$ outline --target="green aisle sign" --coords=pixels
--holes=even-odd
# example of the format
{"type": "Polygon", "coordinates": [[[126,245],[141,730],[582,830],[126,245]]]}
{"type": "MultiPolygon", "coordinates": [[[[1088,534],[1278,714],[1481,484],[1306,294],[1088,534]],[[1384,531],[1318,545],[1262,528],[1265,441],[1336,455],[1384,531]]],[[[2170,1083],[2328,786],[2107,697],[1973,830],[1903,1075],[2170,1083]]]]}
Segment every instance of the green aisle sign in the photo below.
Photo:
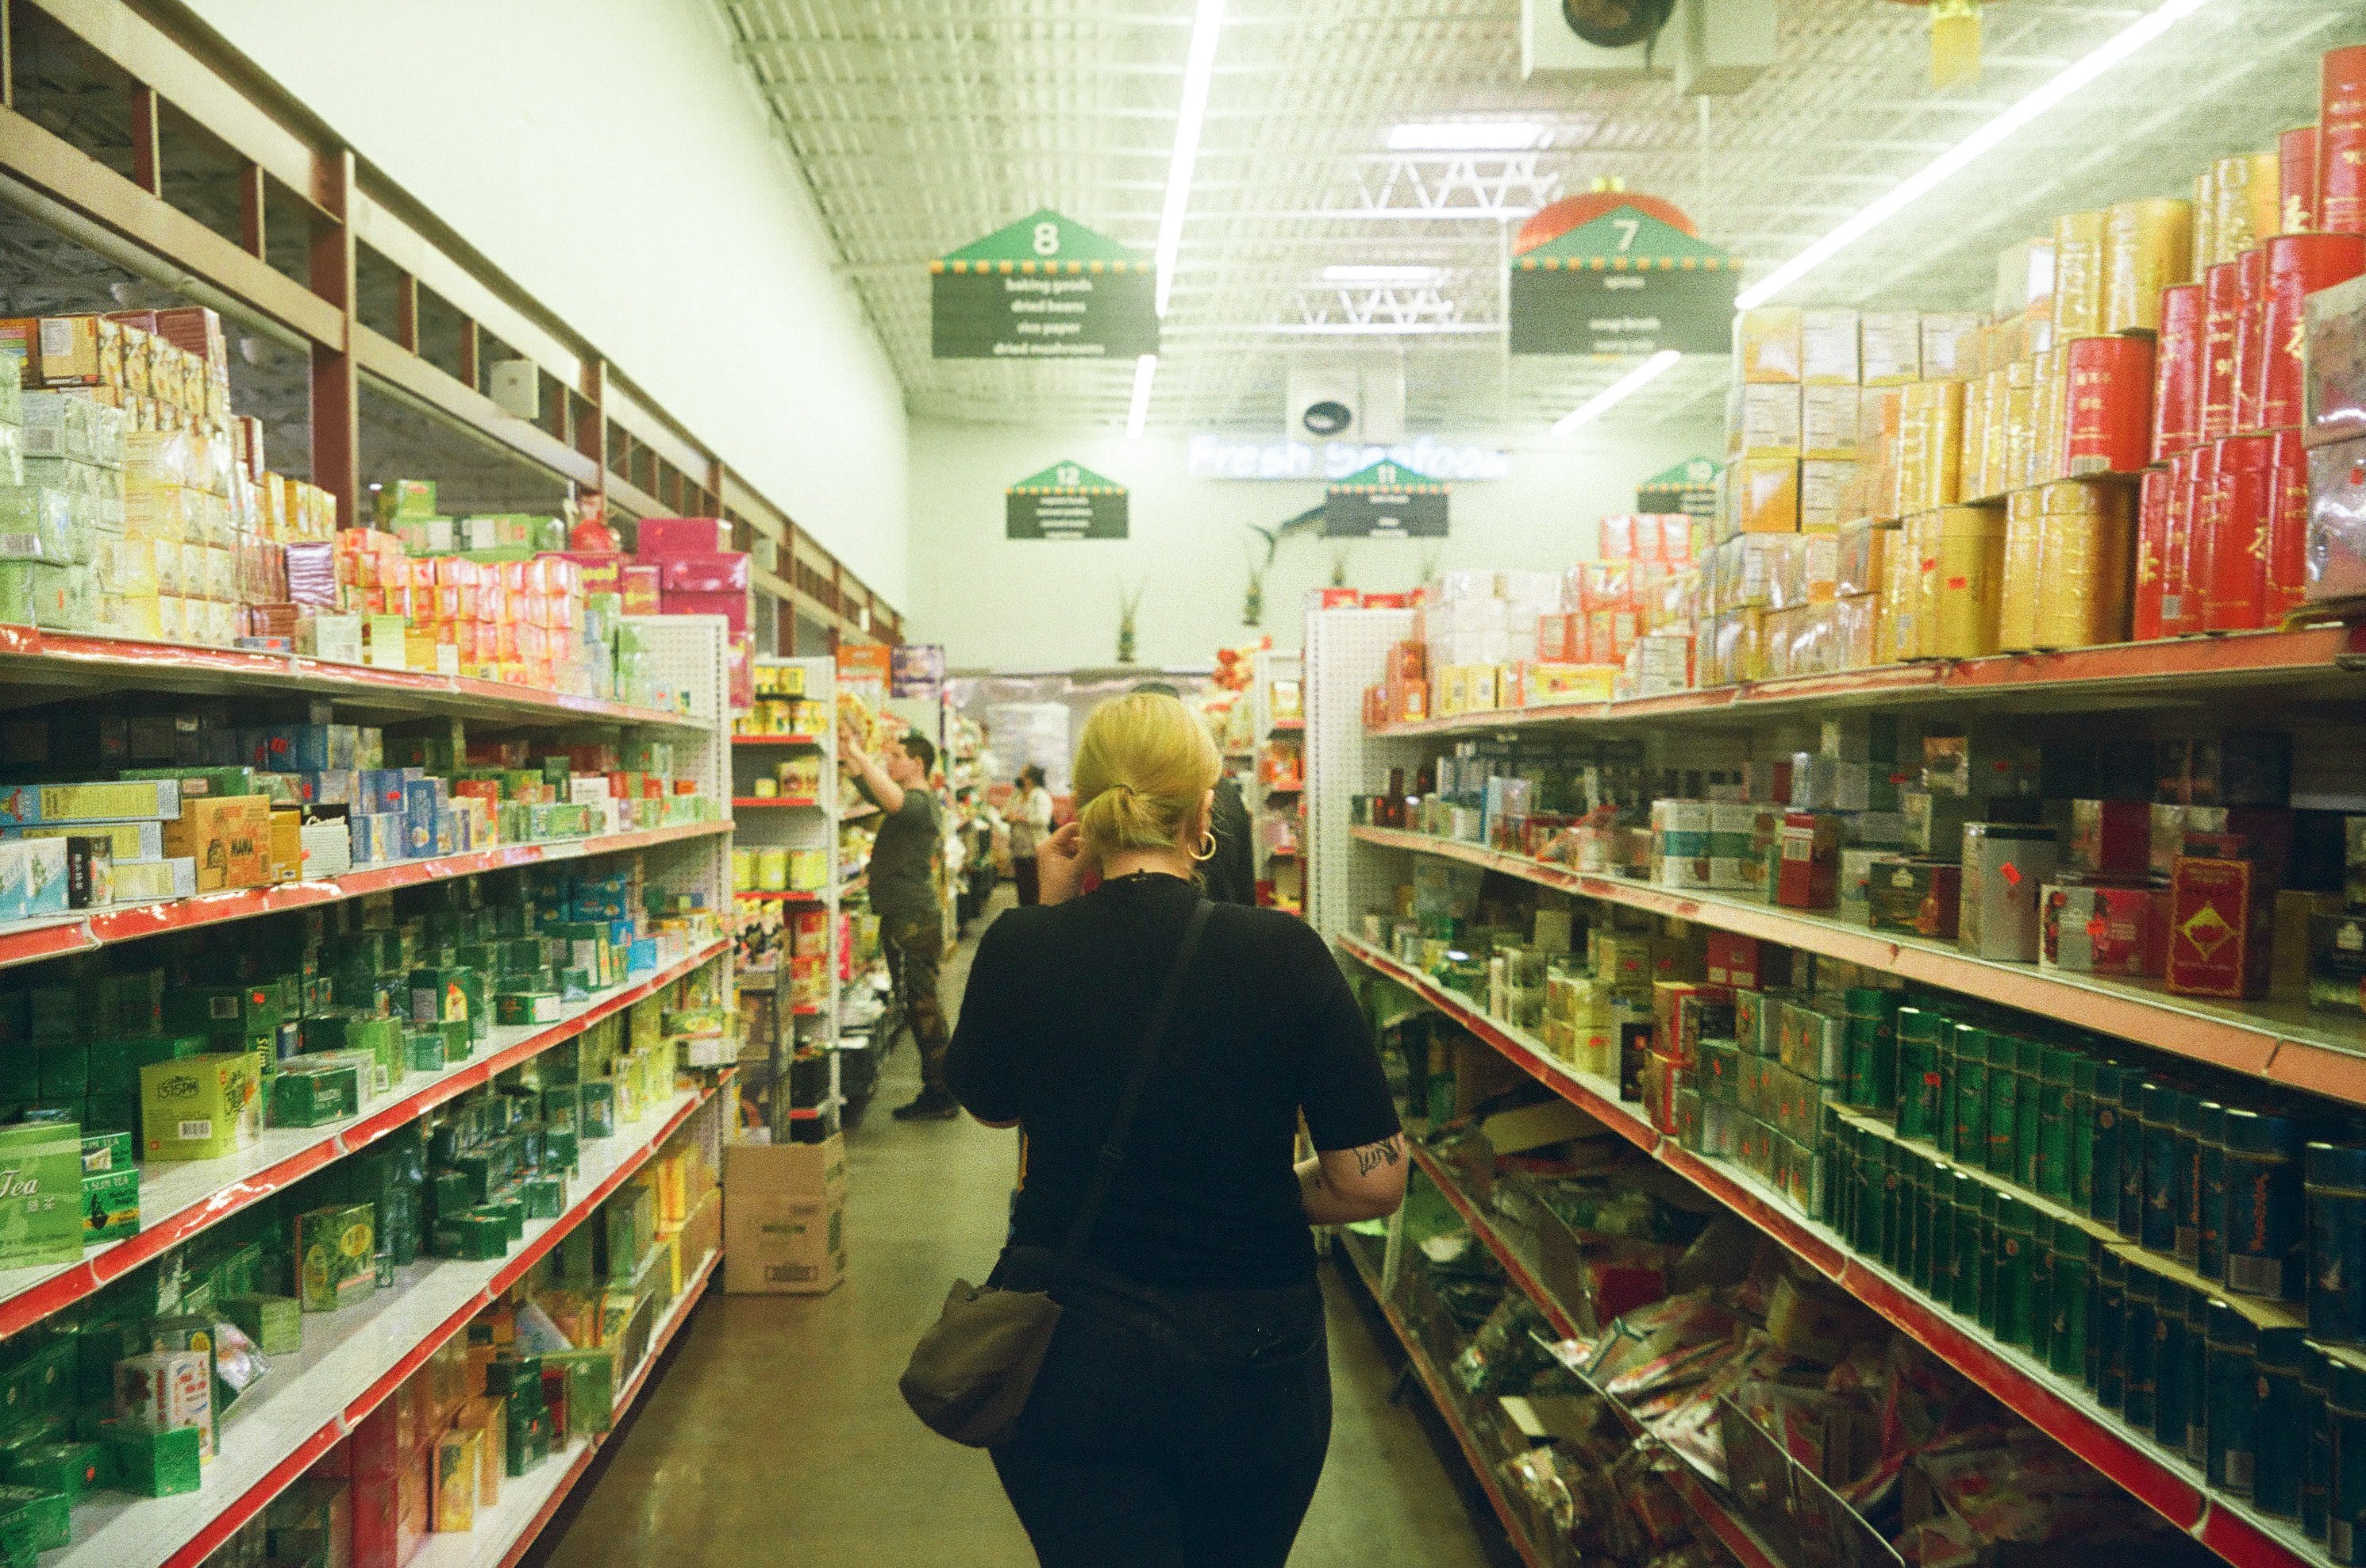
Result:
{"type": "Polygon", "coordinates": [[[1639,483],[1637,494],[1637,510],[1643,513],[1684,514],[1700,520],[1715,517],[1721,465],[1707,457],[1697,457],[1676,465],[1639,483]]]}
{"type": "Polygon", "coordinates": [[[1123,487],[1072,461],[1055,464],[1006,488],[1006,538],[1011,540],[1125,539],[1129,534],[1128,492],[1123,487]]]}
{"type": "Polygon", "coordinates": [[[1159,351],[1154,269],[1149,259],[1047,208],[931,263],[932,356],[943,359],[1015,359],[1130,358],[1159,351]]]}
{"type": "Polygon", "coordinates": [[[1732,321],[1741,273],[1739,261],[1665,221],[1630,206],[1622,206],[1515,258],[1510,265],[1509,352],[1525,354],[1647,355],[1663,351],[1722,354],[1730,352],[1732,321]]]}
{"type": "Polygon", "coordinates": [[[1322,533],[1326,537],[1380,538],[1445,537],[1448,530],[1448,487],[1391,461],[1374,464],[1326,488],[1322,533]]]}

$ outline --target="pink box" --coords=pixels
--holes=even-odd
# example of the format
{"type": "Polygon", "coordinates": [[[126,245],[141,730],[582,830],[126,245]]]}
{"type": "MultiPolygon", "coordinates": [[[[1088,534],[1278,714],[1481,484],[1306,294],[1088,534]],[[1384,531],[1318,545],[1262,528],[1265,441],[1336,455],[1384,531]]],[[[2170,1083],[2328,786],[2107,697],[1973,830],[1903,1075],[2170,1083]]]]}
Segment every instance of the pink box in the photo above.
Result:
{"type": "Polygon", "coordinates": [[[746,553],[727,552],[703,554],[671,555],[659,562],[661,572],[660,586],[664,590],[711,593],[747,590],[749,585],[749,557],[746,553]]]}
{"type": "Polygon", "coordinates": [[[734,637],[746,633],[749,615],[749,596],[743,592],[667,591],[662,594],[659,613],[670,615],[722,615],[727,619],[734,637]]]}
{"type": "Polygon", "coordinates": [[[753,706],[752,663],[755,644],[752,636],[743,633],[733,637],[727,662],[729,703],[732,707],[744,710],[753,706]]]}
{"type": "Polygon", "coordinates": [[[730,523],[712,518],[646,518],[638,521],[637,554],[644,557],[709,554],[729,550],[732,543],[730,523]]]}

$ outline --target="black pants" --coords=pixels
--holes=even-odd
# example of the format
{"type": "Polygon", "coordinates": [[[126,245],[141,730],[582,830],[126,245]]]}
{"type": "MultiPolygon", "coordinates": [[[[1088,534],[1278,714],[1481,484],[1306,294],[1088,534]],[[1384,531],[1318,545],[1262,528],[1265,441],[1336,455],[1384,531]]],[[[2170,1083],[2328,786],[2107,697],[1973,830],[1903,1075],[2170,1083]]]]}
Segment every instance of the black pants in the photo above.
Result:
{"type": "Polygon", "coordinates": [[[1016,887],[1018,903],[1022,906],[1036,905],[1040,901],[1039,858],[1034,855],[1016,855],[1012,857],[1013,879],[1016,887]]]}
{"type": "Polygon", "coordinates": [[[1283,1291],[1171,1293],[1121,1285],[1065,1291],[1065,1310],[1016,1437],[992,1452],[996,1470],[1045,1568],[1283,1568],[1312,1498],[1325,1458],[1333,1414],[1320,1287],[1311,1282],[1283,1291]]]}

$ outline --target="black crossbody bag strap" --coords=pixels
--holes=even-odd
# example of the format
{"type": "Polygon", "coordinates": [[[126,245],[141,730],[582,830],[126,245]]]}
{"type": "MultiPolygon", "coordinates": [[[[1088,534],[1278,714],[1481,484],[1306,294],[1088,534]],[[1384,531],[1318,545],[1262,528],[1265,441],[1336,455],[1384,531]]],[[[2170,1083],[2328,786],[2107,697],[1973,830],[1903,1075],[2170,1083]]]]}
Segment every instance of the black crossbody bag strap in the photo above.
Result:
{"type": "Polygon", "coordinates": [[[1054,1282],[1065,1274],[1079,1256],[1097,1220],[1122,1160],[1132,1124],[1160,1055],[1162,1041],[1213,904],[1203,897],[1198,901],[1189,919],[1180,947],[1152,1011],[1132,1070],[1098,1159],[1095,1171],[1052,1272],[1054,1282]]]}

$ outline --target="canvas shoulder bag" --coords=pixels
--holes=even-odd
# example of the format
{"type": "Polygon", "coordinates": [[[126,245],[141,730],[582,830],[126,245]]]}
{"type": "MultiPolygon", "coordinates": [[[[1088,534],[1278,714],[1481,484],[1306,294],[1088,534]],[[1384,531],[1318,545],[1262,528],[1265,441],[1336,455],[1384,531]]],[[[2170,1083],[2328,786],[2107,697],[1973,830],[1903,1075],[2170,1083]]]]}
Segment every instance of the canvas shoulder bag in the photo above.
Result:
{"type": "Polygon", "coordinates": [[[1203,898],[1197,902],[1143,1037],[1135,1063],[1098,1158],[1096,1168],[1044,1290],[1023,1291],[955,1281],[937,1322],[922,1336],[898,1383],[905,1400],[928,1428],[949,1439],[971,1447],[992,1448],[1009,1438],[1026,1406],[1063,1309],[1052,1293],[1081,1254],[1121,1164],[1131,1128],[1158,1057],[1162,1040],[1212,905],[1203,898]]]}

